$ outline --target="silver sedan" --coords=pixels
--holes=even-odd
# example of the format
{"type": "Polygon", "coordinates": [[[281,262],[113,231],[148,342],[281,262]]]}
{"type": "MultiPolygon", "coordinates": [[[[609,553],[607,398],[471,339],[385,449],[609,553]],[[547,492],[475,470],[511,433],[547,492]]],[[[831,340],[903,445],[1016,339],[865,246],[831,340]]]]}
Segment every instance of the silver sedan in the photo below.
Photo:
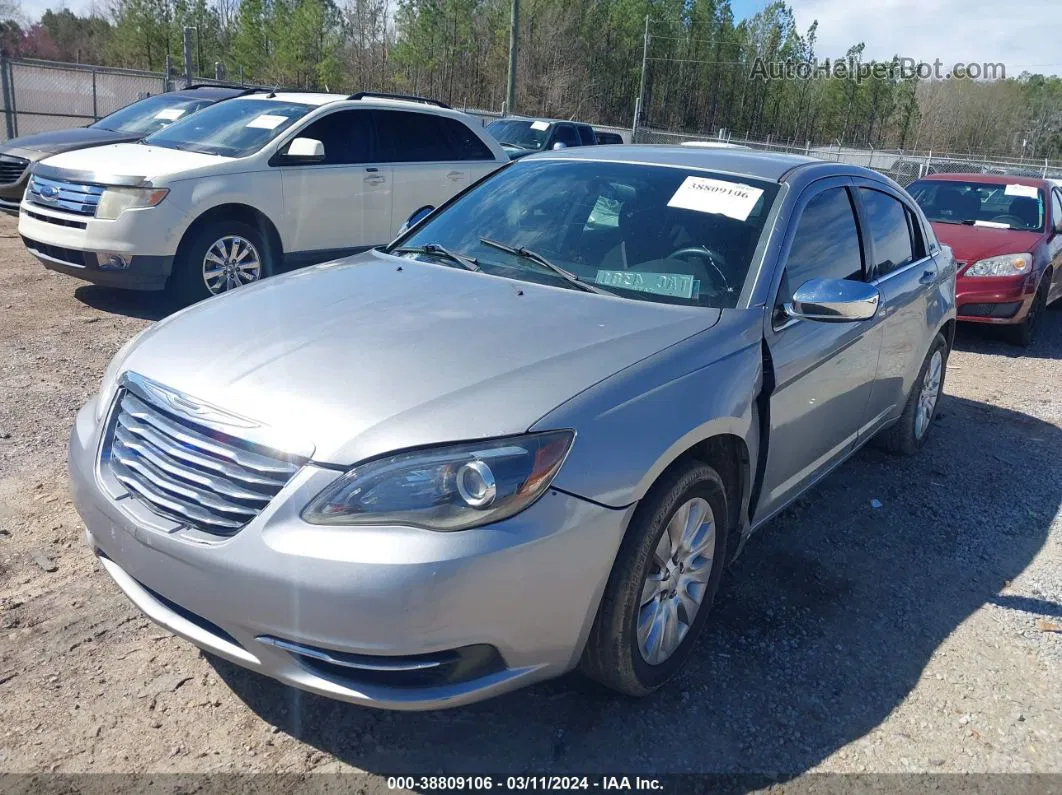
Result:
{"type": "Polygon", "coordinates": [[[435,211],[424,210],[389,247],[265,281],[172,315],[129,342],[111,363],[97,396],[77,415],[68,462],[89,545],[118,586],[153,620],[210,652],[299,688],[364,705],[400,709],[438,708],[475,701],[577,668],[623,694],[648,694],[677,672],[705,626],[724,568],[755,530],[872,438],[898,453],[914,453],[926,441],[943,384],[955,320],[955,262],[909,196],[891,180],[858,167],[748,151],[636,146],[583,148],[532,156],[513,163],[435,211]]]}

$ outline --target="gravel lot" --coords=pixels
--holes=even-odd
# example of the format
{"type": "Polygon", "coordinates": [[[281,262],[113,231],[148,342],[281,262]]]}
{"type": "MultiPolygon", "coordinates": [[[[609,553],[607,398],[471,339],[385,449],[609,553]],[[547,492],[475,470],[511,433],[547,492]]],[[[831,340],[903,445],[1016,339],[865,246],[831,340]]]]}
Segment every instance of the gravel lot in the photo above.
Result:
{"type": "Polygon", "coordinates": [[[164,311],[159,300],[111,292],[42,270],[24,251],[11,219],[0,218],[0,704],[0,771],[366,771],[372,774],[570,772],[774,772],[786,777],[811,771],[1062,772],[1062,310],[1051,311],[1038,344],[1024,356],[986,332],[961,330],[934,433],[922,456],[907,461],[866,449],[753,538],[723,587],[712,625],[686,675],[656,696],[637,702],[611,697],[573,676],[461,710],[427,714],[379,713],[304,694],[210,657],[148,622],[125,600],[83,547],[81,523],[68,498],[64,450],[73,413],[94,392],[107,362],[123,341],[164,311]]]}

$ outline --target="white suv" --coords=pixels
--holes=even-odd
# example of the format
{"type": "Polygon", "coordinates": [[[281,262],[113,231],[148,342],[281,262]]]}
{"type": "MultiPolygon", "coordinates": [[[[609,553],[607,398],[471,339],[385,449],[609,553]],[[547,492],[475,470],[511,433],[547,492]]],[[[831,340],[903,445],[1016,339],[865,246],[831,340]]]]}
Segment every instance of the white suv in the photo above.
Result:
{"type": "Polygon", "coordinates": [[[414,210],[443,203],[463,188],[509,161],[501,146],[471,117],[428,99],[361,93],[349,97],[329,94],[265,92],[214,105],[140,141],[59,154],[36,164],[20,210],[19,231],[28,249],[48,268],[99,284],[142,290],[172,289],[188,303],[270,275],[280,268],[325,261],[390,241],[414,210]]]}

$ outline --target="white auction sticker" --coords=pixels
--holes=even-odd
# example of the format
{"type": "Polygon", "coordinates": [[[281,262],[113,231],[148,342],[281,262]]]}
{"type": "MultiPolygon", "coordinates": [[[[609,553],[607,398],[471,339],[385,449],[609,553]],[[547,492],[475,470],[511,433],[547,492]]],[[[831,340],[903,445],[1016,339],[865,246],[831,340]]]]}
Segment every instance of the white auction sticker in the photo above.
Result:
{"type": "Polygon", "coordinates": [[[245,125],[249,128],[274,129],[281,124],[288,120],[287,117],[278,115],[264,114],[253,119],[245,125]]]}
{"type": "Polygon", "coordinates": [[[719,214],[741,221],[746,220],[762,195],[764,190],[749,185],[708,178],[690,176],[685,179],[668,202],[668,206],[715,214],[719,214]]]}
{"type": "Polygon", "coordinates": [[[540,121],[534,121],[531,125],[531,129],[539,131],[543,131],[548,130],[550,126],[550,122],[540,121]]]}
{"type": "Polygon", "coordinates": [[[1007,184],[1005,190],[1005,195],[1012,196],[1017,196],[1035,199],[1039,197],[1038,189],[1034,187],[1030,186],[1015,184],[1007,184]]]}
{"type": "Polygon", "coordinates": [[[177,119],[185,113],[185,108],[167,108],[158,112],[155,117],[157,119],[167,120],[172,121],[177,119]]]}

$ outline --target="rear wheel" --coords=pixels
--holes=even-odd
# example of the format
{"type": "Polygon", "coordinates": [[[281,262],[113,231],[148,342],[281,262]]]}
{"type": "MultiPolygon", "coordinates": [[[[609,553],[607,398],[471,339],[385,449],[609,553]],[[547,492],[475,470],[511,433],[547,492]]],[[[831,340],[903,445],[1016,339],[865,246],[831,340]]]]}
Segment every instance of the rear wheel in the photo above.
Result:
{"type": "Polygon", "coordinates": [[[876,440],[878,445],[890,452],[902,455],[912,455],[921,449],[927,438],[943,388],[949,351],[947,341],[939,333],[935,338],[912,388],[903,412],[899,420],[880,434],[876,440]]]}
{"type": "Polygon", "coordinates": [[[676,674],[691,652],[707,618],[722,575],[728,535],[726,489],[717,471],[706,465],[691,460],[675,467],[656,483],[637,510],[616,559],[580,664],[583,672],[604,685],[625,694],[638,696],[650,693],[676,674]]]}
{"type": "Polygon", "coordinates": [[[273,271],[265,238],[254,227],[239,221],[218,221],[207,225],[192,233],[193,237],[183,247],[173,275],[173,287],[180,301],[187,304],[227,292],[271,275],[273,271]]]}

